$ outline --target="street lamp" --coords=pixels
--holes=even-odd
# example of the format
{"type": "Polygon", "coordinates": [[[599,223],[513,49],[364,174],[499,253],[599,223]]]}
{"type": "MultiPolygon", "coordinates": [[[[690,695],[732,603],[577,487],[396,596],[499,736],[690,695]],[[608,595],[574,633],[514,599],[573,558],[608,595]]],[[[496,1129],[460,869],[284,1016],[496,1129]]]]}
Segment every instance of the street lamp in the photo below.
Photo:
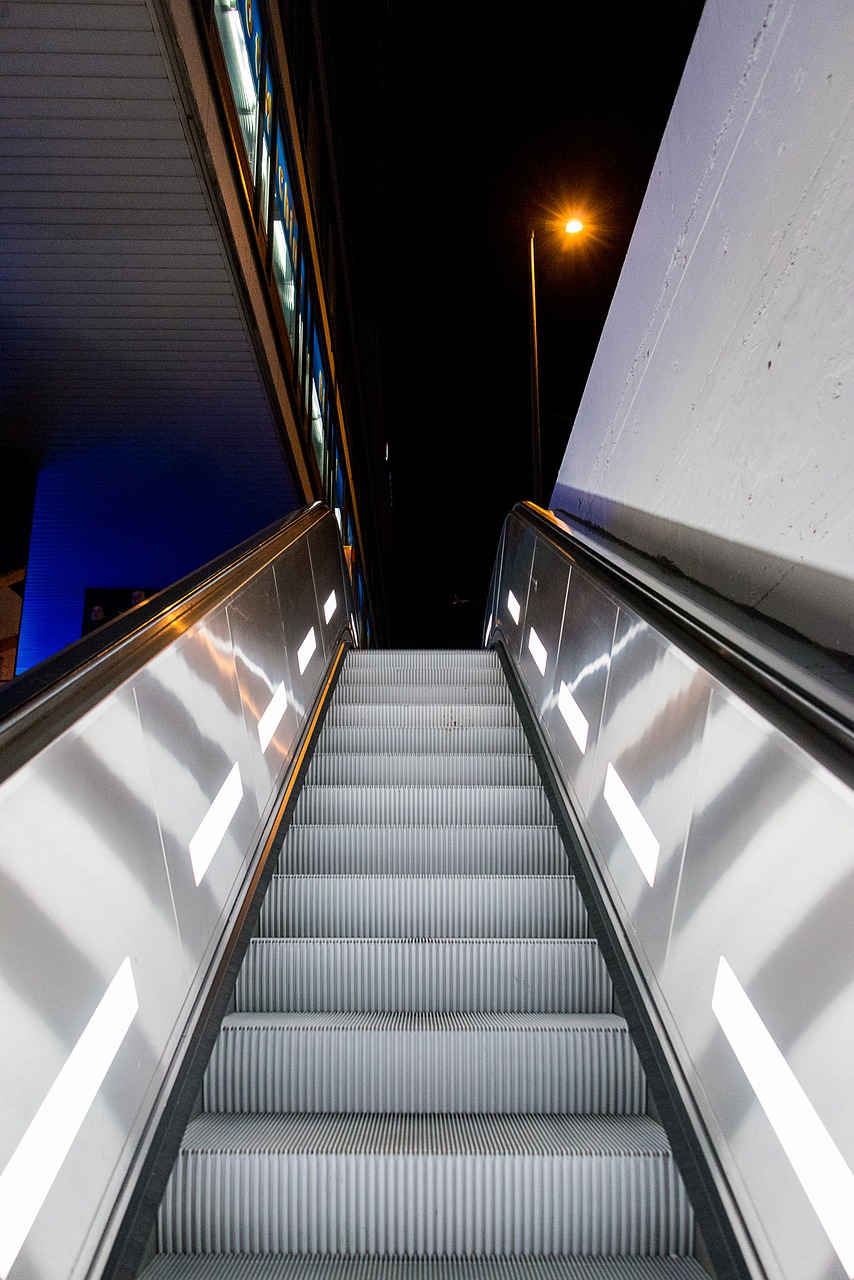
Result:
{"type": "MultiPolygon", "coordinates": [[[[538,505],[542,505],[542,473],[538,359],[535,270],[535,232],[531,227],[530,236],[530,332],[531,354],[532,475],[533,501],[538,505]]],[[[565,225],[565,234],[576,235],[582,231],[584,224],[577,218],[573,217],[565,225]]]]}

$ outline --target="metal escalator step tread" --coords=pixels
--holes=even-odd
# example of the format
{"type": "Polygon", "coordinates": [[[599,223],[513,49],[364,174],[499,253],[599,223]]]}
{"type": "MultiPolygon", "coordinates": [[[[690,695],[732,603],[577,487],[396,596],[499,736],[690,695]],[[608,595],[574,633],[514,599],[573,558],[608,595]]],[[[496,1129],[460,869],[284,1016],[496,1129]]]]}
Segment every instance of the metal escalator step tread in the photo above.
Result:
{"type": "Polygon", "coordinates": [[[204,1104],[206,1111],[283,1112],[439,1112],[637,1114],[645,1108],[645,1082],[625,1021],[614,1015],[381,1014],[230,1014],[225,1020],[205,1077],[204,1104]]]}
{"type": "Polygon", "coordinates": [[[518,1257],[503,1255],[463,1258],[395,1258],[379,1257],[243,1255],[187,1255],[159,1254],[148,1266],[139,1280],[708,1280],[708,1273],[691,1257],[518,1257]]]}
{"type": "Polygon", "coordinates": [[[564,874],[567,869],[567,856],[556,827],[549,825],[451,827],[425,824],[416,828],[397,825],[362,826],[338,824],[318,826],[295,823],[289,828],[278,863],[281,873],[372,874],[564,874]]]}
{"type": "Polygon", "coordinates": [[[307,776],[307,785],[340,785],[357,786],[380,785],[535,785],[539,783],[539,775],[530,753],[520,753],[510,755],[446,753],[442,755],[430,755],[405,753],[315,754],[307,776]]]}
{"type": "Polygon", "coordinates": [[[262,908],[258,933],[264,937],[434,937],[500,937],[556,938],[586,936],[586,916],[574,877],[570,876],[336,876],[276,876],[272,879],[262,908]]]}
{"type": "Polygon", "coordinates": [[[238,975],[235,993],[237,1011],[371,1011],[592,1012],[611,1012],[612,1002],[611,984],[597,944],[593,940],[439,939],[252,939],[238,975]]]}
{"type": "Polygon", "coordinates": [[[518,727],[519,719],[515,706],[511,702],[479,703],[468,697],[458,697],[447,703],[417,703],[391,702],[349,703],[332,700],[324,725],[367,727],[365,726],[432,727],[450,729],[487,726],[518,727]]]}
{"type": "Polygon", "coordinates": [[[256,1114],[203,1113],[189,1122],[181,1146],[182,1153],[239,1152],[347,1155],[496,1155],[524,1157],[541,1155],[610,1156],[673,1156],[665,1134],[659,1123],[646,1116],[491,1115],[451,1114],[314,1114],[310,1113],[256,1114]]]}
{"type": "Polygon", "coordinates": [[[455,684],[462,686],[501,686],[506,688],[506,678],[499,665],[471,667],[459,664],[435,668],[408,666],[353,666],[348,663],[344,667],[337,687],[356,686],[372,693],[375,688],[384,685],[411,685],[437,687],[455,684]]]}
{"type": "Polygon", "coordinates": [[[313,785],[307,783],[301,791],[294,813],[294,820],[301,823],[334,824],[418,825],[423,824],[476,825],[545,825],[553,818],[542,786],[412,785],[383,786],[313,785]]]}
{"type": "Polygon", "coordinates": [[[160,1210],[158,1243],[165,1251],[429,1254],[675,1253],[689,1250],[693,1226],[692,1213],[662,1130],[646,1117],[434,1115],[208,1115],[197,1116],[189,1125],[160,1210]]]}
{"type": "Polygon", "coordinates": [[[433,727],[367,726],[333,726],[326,723],[321,732],[315,754],[315,759],[326,754],[411,754],[426,755],[469,754],[512,755],[530,752],[521,726],[476,726],[448,728],[433,727]]]}
{"type": "Polygon", "coordinates": [[[424,669],[431,672],[453,667],[501,669],[500,659],[494,650],[466,649],[354,649],[347,652],[346,668],[409,668],[424,669]]]}
{"type": "Polygon", "coordinates": [[[397,684],[382,681],[368,686],[359,683],[349,684],[339,681],[334,694],[334,705],[355,704],[366,706],[387,703],[405,706],[414,705],[431,705],[442,706],[450,704],[501,705],[515,709],[507,682],[483,684],[476,681],[455,683],[445,685],[432,682],[397,684]]]}

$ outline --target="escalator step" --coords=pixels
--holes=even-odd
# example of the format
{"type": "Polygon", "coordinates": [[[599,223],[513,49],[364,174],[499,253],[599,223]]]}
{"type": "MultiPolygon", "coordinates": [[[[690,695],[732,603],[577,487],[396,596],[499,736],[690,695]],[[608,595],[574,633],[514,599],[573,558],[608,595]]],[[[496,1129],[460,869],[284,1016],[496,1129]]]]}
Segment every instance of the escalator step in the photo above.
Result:
{"type": "Polygon", "coordinates": [[[355,786],[401,784],[406,785],[538,785],[539,777],[533,760],[528,753],[506,754],[449,753],[443,755],[403,754],[361,754],[355,755],[320,753],[313,758],[307,780],[308,785],[344,785],[355,786]]]}
{"type": "Polygon", "coordinates": [[[144,1274],[144,1280],[708,1280],[707,1272],[691,1257],[522,1257],[416,1258],[232,1255],[183,1255],[163,1254],[154,1260],[144,1274]]]}
{"type": "Polygon", "coordinates": [[[520,726],[472,726],[464,729],[458,728],[403,727],[378,725],[372,726],[333,726],[327,723],[324,727],[315,752],[315,759],[325,754],[342,753],[444,755],[451,753],[458,754],[516,754],[529,752],[528,745],[520,726]]]}
{"type": "Polygon", "coordinates": [[[242,1014],[227,1016],[205,1077],[205,1111],[288,1112],[434,1112],[641,1113],[645,1102],[645,1085],[638,1059],[624,1020],[614,1015],[400,1014],[242,1014]]]}
{"type": "Polygon", "coordinates": [[[294,812],[294,820],[300,823],[406,825],[433,824],[464,825],[547,824],[551,819],[551,812],[542,786],[448,786],[438,787],[410,785],[360,787],[344,785],[316,786],[308,784],[302,790],[294,812]]]}
{"type": "Polygon", "coordinates": [[[350,686],[362,688],[365,699],[372,697],[375,688],[381,685],[393,686],[408,685],[436,688],[451,685],[478,689],[485,686],[507,686],[500,665],[469,667],[458,664],[432,669],[425,666],[417,667],[381,666],[360,664],[353,665],[347,662],[340,677],[338,687],[350,686]]]}
{"type": "Polygon", "coordinates": [[[452,705],[457,703],[513,707],[512,697],[505,681],[484,684],[462,681],[446,685],[426,680],[421,683],[392,684],[383,679],[367,687],[361,683],[349,684],[340,681],[335,692],[335,701],[340,705],[381,705],[385,703],[398,704],[402,706],[417,705],[452,705]]]}
{"type": "Polygon", "coordinates": [[[408,877],[374,876],[277,876],[273,877],[261,911],[259,934],[266,937],[427,937],[554,938],[586,936],[586,915],[573,877],[502,876],[408,877]]]}
{"type": "Polygon", "coordinates": [[[436,1011],[598,1013],[611,1012],[612,1001],[610,981],[597,945],[593,940],[419,939],[257,939],[251,941],[235,987],[236,1010],[275,1011],[431,1012],[436,1011]]]}
{"type": "Polygon", "coordinates": [[[159,1246],[162,1251],[419,1255],[540,1254],[664,1254],[688,1250],[692,1233],[692,1214],[664,1134],[656,1123],[642,1116],[266,1115],[206,1114],[190,1122],[160,1210],[159,1246]]]}
{"type": "Polygon", "coordinates": [[[336,697],[327,714],[324,725],[367,727],[373,726],[428,727],[447,729],[494,726],[518,729],[519,721],[515,707],[510,702],[482,703],[458,697],[448,703],[426,702],[408,704],[401,702],[378,701],[367,703],[339,701],[336,697]]]}
{"type": "Polygon", "coordinates": [[[450,649],[446,650],[432,649],[352,649],[347,656],[345,669],[387,670],[392,669],[414,669],[432,674],[447,668],[460,668],[468,671],[482,669],[501,670],[500,660],[496,652],[482,649],[450,649]]]}
{"type": "Polygon", "coordinates": [[[361,874],[392,875],[416,872],[427,875],[474,874],[520,874],[543,875],[565,874],[568,860],[556,828],[552,825],[443,827],[432,825],[414,827],[327,824],[321,827],[296,823],[290,827],[280,856],[279,871],[296,874],[361,874]]]}

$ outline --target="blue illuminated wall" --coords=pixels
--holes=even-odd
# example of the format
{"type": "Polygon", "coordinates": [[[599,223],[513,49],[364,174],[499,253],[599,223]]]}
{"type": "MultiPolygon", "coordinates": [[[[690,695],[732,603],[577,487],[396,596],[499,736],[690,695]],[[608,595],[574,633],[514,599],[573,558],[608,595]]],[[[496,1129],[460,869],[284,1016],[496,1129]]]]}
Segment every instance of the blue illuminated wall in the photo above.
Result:
{"type": "Polygon", "coordinates": [[[241,541],[301,504],[285,463],[248,466],[245,454],[226,467],[221,458],[202,457],[197,450],[142,439],[75,449],[46,463],[39,471],[18,656],[18,673],[55,653],[79,637],[86,587],[128,587],[163,588],[241,541]]]}

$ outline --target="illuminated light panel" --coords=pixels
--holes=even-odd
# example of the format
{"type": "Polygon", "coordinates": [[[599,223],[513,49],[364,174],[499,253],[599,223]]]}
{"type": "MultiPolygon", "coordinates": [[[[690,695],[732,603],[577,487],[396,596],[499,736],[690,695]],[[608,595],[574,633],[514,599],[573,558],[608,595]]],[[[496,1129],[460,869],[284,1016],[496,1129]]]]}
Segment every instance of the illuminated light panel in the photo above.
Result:
{"type": "Polygon", "coordinates": [[[485,635],[485,640],[488,641],[492,630],[493,616],[490,612],[485,635]]]}
{"type": "Polygon", "coordinates": [[[854,1278],[854,1176],[804,1091],[725,958],[720,956],[712,1000],[712,1009],[729,1043],[849,1278],[854,1278]]]}
{"type": "Polygon", "coordinates": [[[528,648],[539,671],[544,677],[548,656],[547,651],[535,631],[532,627],[529,634],[528,648]]]}
{"type": "Polygon", "coordinates": [[[307,635],[300,646],[297,653],[299,672],[303,674],[309,662],[317,647],[314,627],[311,627],[307,635]]]}
{"type": "Polygon", "coordinates": [[[520,616],[520,604],[511,589],[508,593],[507,603],[509,611],[515,623],[518,624],[520,616]]]}
{"type": "Polygon", "coordinates": [[[324,620],[328,624],[336,611],[337,607],[337,597],[334,588],[324,604],[324,620]]]}
{"type": "Polygon", "coordinates": [[[576,744],[583,755],[586,751],[589,729],[589,724],[565,682],[561,681],[558,702],[558,708],[576,744]]]}
{"type": "Polygon", "coordinates": [[[659,843],[613,766],[609,762],[604,787],[604,798],[629,846],[632,853],[650,887],[654,884],[660,848],[659,843]]]}
{"type": "Polygon", "coordinates": [[[262,752],[266,751],[287,709],[288,702],[286,689],[283,681],[276,689],[268,706],[258,722],[258,733],[262,752]]]}
{"type": "Polygon", "coordinates": [[[236,763],[225,780],[192,839],[189,846],[195,884],[200,885],[225,835],[243,796],[243,790],[239,767],[236,763]]]}
{"type": "Polygon", "coordinates": [[[0,1277],[5,1280],[19,1253],[129,1029],[139,1006],[130,960],[127,956],[120,967],[0,1176],[0,1277]]]}

